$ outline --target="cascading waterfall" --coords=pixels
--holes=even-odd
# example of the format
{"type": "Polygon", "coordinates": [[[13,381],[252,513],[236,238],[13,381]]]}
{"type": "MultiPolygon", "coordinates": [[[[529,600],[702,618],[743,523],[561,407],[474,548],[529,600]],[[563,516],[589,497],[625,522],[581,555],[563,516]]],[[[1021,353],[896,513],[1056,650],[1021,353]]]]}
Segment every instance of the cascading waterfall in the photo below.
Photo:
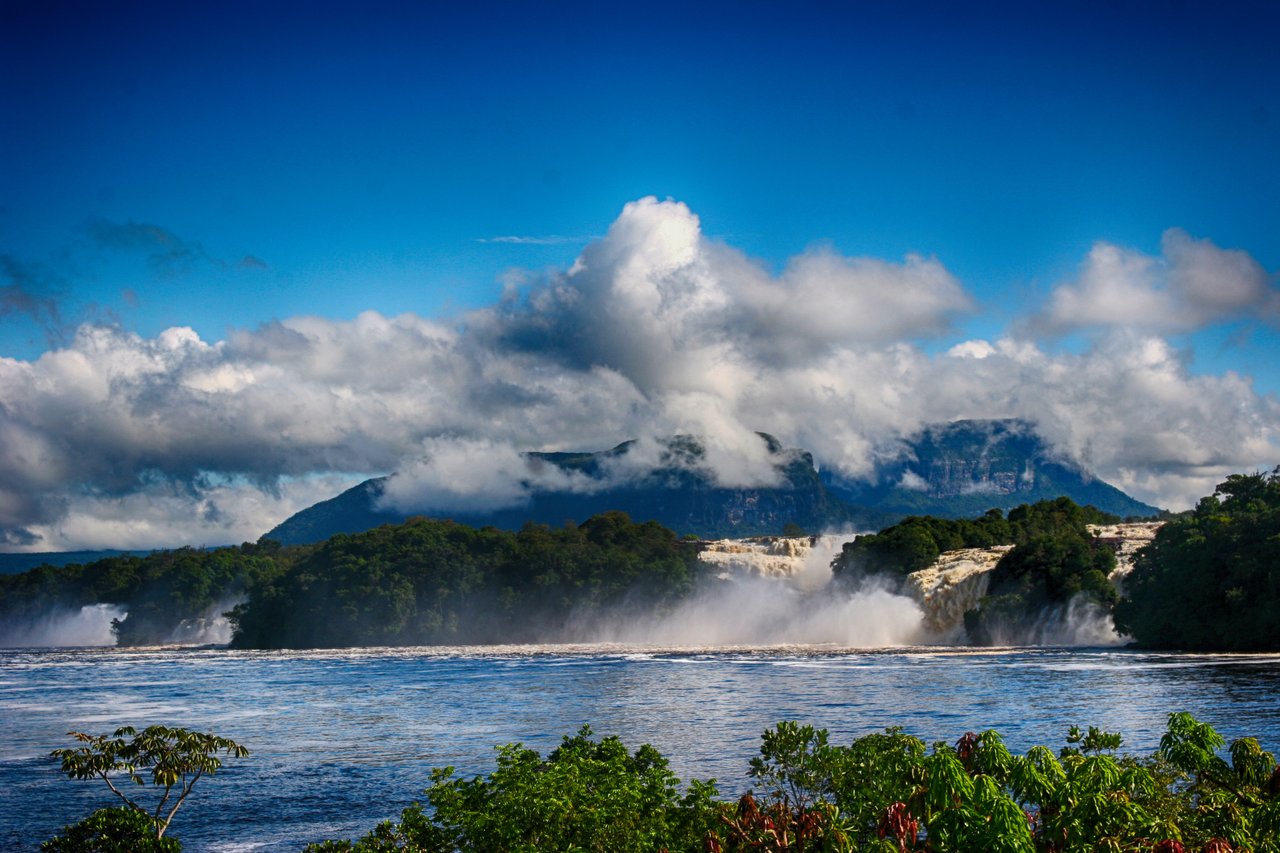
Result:
{"type": "MultiPolygon", "coordinates": [[[[640,619],[614,627],[610,639],[627,642],[689,643],[709,645],[739,644],[820,643],[867,647],[938,643],[964,643],[963,613],[978,606],[988,590],[990,573],[1011,546],[945,552],[934,564],[899,581],[869,577],[853,590],[832,590],[830,564],[853,533],[813,537],[764,537],[706,542],[699,558],[712,568],[718,581],[660,620],[640,619]]],[[[1000,639],[1011,645],[1099,646],[1123,643],[1105,610],[1079,597],[1064,606],[1047,609],[1029,632],[1000,639]]],[[[1154,537],[1158,522],[1099,527],[1090,531],[1117,551],[1119,564],[1112,580],[1119,582],[1131,567],[1132,554],[1154,537]]]]}
{"type": "Polygon", "coordinates": [[[903,591],[920,603],[925,615],[924,622],[926,629],[939,636],[955,638],[962,633],[964,613],[978,606],[988,590],[990,573],[1002,557],[1013,546],[1000,546],[992,548],[966,549],[943,553],[931,567],[909,574],[903,584],[903,591]]]}
{"type": "Polygon", "coordinates": [[[56,609],[25,624],[4,626],[0,631],[0,647],[58,647],[113,646],[116,640],[112,628],[112,621],[125,618],[126,612],[123,608],[115,605],[98,603],[74,609],[56,609]]]}
{"type": "Polygon", "coordinates": [[[168,643],[183,645],[224,645],[230,642],[232,634],[232,626],[224,614],[246,599],[242,596],[234,598],[222,600],[209,607],[196,618],[183,620],[166,639],[168,643]]]}
{"type": "Polygon", "coordinates": [[[625,617],[592,634],[592,639],[624,643],[688,646],[743,646],[809,644],[828,644],[846,647],[882,647],[912,645],[930,640],[922,628],[923,614],[918,603],[883,584],[870,583],[854,592],[830,592],[831,561],[853,534],[811,537],[765,537],[707,542],[699,558],[712,569],[715,578],[691,598],[660,617],[625,617]]]}

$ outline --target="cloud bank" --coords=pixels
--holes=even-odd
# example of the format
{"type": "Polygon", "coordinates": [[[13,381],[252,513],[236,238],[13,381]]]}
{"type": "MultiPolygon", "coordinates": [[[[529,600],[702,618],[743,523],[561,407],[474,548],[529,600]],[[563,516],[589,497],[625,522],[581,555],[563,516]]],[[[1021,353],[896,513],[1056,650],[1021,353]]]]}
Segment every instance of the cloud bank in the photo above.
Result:
{"type": "MultiPolygon", "coordinates": [[[[773,474],[756,429],[813,452],[819,464],[861,478],[924,423],[970,417],[1019,417],[1034,421],[1053,445],[1144,501],[1183,508],[1229,473],[1280,461],[1280,401],[1256,393],[1247,376],[1197,375],[1169,335],[1245,317],[1274,324],[1280,315],[1277,281],[1247,255],[1171,229],[1158,258],[1100,242],[1084,260],[1077,278],[1054,289],[1041,308],[992,340],[955,340],[954,324],[980,307],[938,259],[912,255],[900,260],[852,258],[820,246],[793,258],[779,273],[702,233],[698,217],[681,203],[646,198],[627,205],[604,237],[589,243],[571,268],[509,289],[498,303],[449,321],[368,312],[346,322],[295,316],[209,342],[183,327],[147,339],[117,326],[82,325],[67,344],[31,361],[0,358],[0,548],[15,550],[210,544],[252,540],[294,511],[370,475],[398,471],[387,487],[395,505],[441,510],[518,505],[536,487],[593,488],[545,465],[534,471],[519,450],[606,449],[625,439],[684,434],[707,436],[709,472],[725,485],[765,484],[773,474]],[[1053,346],[1053,336],[1088,329],[1091,336],[1082,352],[1053,346]]],[[[102,235],[103,241],[151,241],[166,264],[185,262],[189,246],[167,243],[162,228],[136,226],[102,235]]]]}

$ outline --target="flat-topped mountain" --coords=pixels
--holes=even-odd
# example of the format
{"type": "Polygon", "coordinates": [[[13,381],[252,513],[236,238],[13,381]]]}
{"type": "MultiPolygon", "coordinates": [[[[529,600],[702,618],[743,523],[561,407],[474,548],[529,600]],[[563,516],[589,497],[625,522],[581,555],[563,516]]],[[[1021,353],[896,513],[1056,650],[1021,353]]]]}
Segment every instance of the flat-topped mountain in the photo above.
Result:
{"type": "Polygon", "coordinates": [[[974,517],[992,508],[1009,509],[1019,505],[1065,496],[1082,505],[1089,505],[1121,517],[1148,517],[1160,511],[1093,476],[1081,466],[1057,456],[1026,421],[1008,420],[964,420],[929,426],[911,440],[897,459],[881,465],[873,482],[846,482],[832,476],[824,478],[829,491],[851,505],[870,507],[891,516],[928,515],[957,518],[974,517]]]}
{"type": "Polygon", "coordinates": [[[654,520],[680,533],[708,538],[776,534],[790,524],[814,533],[827,529],[878,529],[913,513],[960,517],[1061,496],[1124,517],[1149,517],[1158,511],[1053,455],[1031,426],[1021,421],[969,421],[931,426],[905,444],[901,457],[881,466],[873,483],[847,482],[817,470],[810,452],[784,448],[772,435],[758,434],[777,476],[772,486],[744,488],[722,486],[703,462],[707,450],[697,437],[678,436],[659,441],[661,454],[652,468],[630,477],[609,479],[638,447],[632,440],[604,451],[525,453],[530,465],[551,465],[576,475],[590,487],[568,490],[532,489],[526,503],[491,511],[452,512],[429,507],[408,511],[394,507],[385,499],[388,477],[370,479],[333,498],[302,510],[265,535],[288,545],[319,541],[338,533],[356,533],[415,515],[445,516],[466,523],[516,530],[529,521],[557,526],[610,510],[622,510],[638,521],[654,520]]]}
{"type": "Polygon", "coordinates": [[[576,490],[534,490],[526,504],[487,512],[423,510],[409,513],[390,508],[384,497],[388,483],[386,476],[369,480],[296,514],[265,535],[286,544],[320,541],[337,533],[355,533],[417,514],[443,516],[468,524],[517,529],[529,521],[558,526],[569,520],[580,521],[606,510],[621,510],[638,521],[655,520],[676,531],[710,537],[780,532],[788,523],[812,530],[836,525],[869,524],[874,520],[867,514],[852,514],[844,503],[830,495],[820,479],[810,453],[785,449],[771,436],[759,434],[775,472],[777,485],[763,488],[725,487],[702,463],[706,450],[696,437],[678,436],[658,441],[662,451],[656,465],[647,471],[619,478],[615,472],[638,445],[632,440],[600,452],[531,452],[524,455],[531,464],[551,465],[580,476],[587,487],[576,490]]]}

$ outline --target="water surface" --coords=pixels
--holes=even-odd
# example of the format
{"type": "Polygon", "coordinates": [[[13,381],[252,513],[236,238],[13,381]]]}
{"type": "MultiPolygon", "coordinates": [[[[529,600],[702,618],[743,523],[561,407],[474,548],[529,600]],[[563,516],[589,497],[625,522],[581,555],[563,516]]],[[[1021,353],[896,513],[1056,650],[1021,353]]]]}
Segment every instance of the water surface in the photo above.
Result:
{"type": "Polygon", "coordinates": [[[1118,649],[966,649],[934,647],[867,651],[820,646],[755,648],[638,648],[596,645],[242,652],[219,649],[0,649],[0,849],[28,849],[111,798],[102,783],[67,781],[46,754],[69,743],[67,730],[107,733],[119,726],[160,723],[212,731],[243,743],[252,753],[199,784],[172,827],[188,851],[298,850],[308,841],[360,835],[420,796],[432,767],[453,766],[467,775],[491,771],[495,745],[519,741],[545,752],[586,723],[600,735],[617,734],[633,749],[646,741],[660,749],[681,779],[715,777],[726,796],[747,789],[747,760],[758,751],[760,733],[780,719],[795,719],[828,728],[837,744],[896,724],[928,742],[954,741],[967,730],[998,729],[1016,752],[1040,744],[1058,748],[1071,724],[1123,732],[1129,752],[1153,751],[1171,711],[1188,710],[1230,739],[1253,734],[1271,751],[1280,751],[1280,655],[1187,655],[1140,653],[1118,649]]]}

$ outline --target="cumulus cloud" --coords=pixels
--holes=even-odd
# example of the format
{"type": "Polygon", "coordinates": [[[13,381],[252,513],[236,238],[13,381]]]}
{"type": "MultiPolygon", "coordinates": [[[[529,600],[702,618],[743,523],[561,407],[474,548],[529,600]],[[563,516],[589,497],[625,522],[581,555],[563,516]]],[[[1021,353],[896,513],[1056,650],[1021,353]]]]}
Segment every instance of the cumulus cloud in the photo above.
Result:
{"type": "MultiPolygon", "coordinates": [[[[804,252],[776,274],[732,247],[707,238],[696,215],[682,204],[648,198],[627,205],[605,236],[588,244],[570,269],[513,283],[498,303],[449,321],[367,312],[345,322],[297,316],[206,342],[189,328],[172,328],[150,339],[115,326],[82,325],[68,343],[33,360],[0,359],[0,548],[19,549],[204,544],[253,539],[294,511],[371,475],[395,472],[383,500],[407,510],[517,507],[539,488],[589,490],[641,477],[672,458],[657,436],[699,435],[705,452],[689,463],[724,487],[771,485],[778,474],[757,429],[813,452],[818,464],[852,478],[871,476],[877,461],[898,455],[903,439],[926,424],[960,418],[1020,417],[1034,422],[1055,448],[1146,501],[1185,507],[1230,472],[1273,465],[1279,456],[1280,403],[1237,374],[1199,375],[1162,334],[1188,327],[1182,310],[1203,324],[1245,313],[1265,315],[1276,288],[1249,256],[1170,231],[1159,259],[1100,243],[1085,261],[1079,280],[1054,292],[1038,319],[1062,330],[1089,323],[1101,329],[1083,353],[1056,352],[1023,335],[947,342],[954,320],[974,308],[970,296],[938,260],[913,255],[897,261],[844,257],[823,246],[804,252]],[[641,440],[590,478],[533,462],[522,450],[603,450],[632,437],[641,440]],[[1087,306],[1094,296],[1110,308],[1104,313],[1087,306]]],[[[166,246],[164,235],[139,227],[108,233],[125,244],[166,246]]]]}
{"type": "Polygon", "coordinates": [[[216,476],[202,476],[186,482],[153,478],[134,490],[121,494],[85,492],[68,501],[62,512],[44,522],[32,525],[28,532],[32,538],[12,550],[145,549],[186,544],[213,547],[258,540],[263,533],[263,520],[275,518],[328,498],[353,484],[349,479],[332,475],[280,481],[269,486],[216,476]]]}
{"type": "Polygon", "coordinates": [[[487,439],[464,439],[442,437],[425,440],[423,455],[403,466],[386,480],[380,504],[408,512],[433,510],[471,512],[492,511],[526,504],[536,491],[560,491],[591,492],[601,487],[596,481],[581,474],[568,472],[557,466],[528,455],[511,445],[487,439]]]}
{"type": "Polygon", "coordinates": [[[1207,239],[1196,240],[1181,229],[1173,228],[1163,233],[1161,258],[1102,242],[1093,246],[1077,281],[1059,286],[1035,325],[1057,333],[1092,327],[1125,327],[1164,333],[1191,331],[1214,323],[1242,319],[1259,320],[1273,325],[1280,321],[1280,286],[1254,259],[1241,250],[1223,250],[1207,239]]]}

